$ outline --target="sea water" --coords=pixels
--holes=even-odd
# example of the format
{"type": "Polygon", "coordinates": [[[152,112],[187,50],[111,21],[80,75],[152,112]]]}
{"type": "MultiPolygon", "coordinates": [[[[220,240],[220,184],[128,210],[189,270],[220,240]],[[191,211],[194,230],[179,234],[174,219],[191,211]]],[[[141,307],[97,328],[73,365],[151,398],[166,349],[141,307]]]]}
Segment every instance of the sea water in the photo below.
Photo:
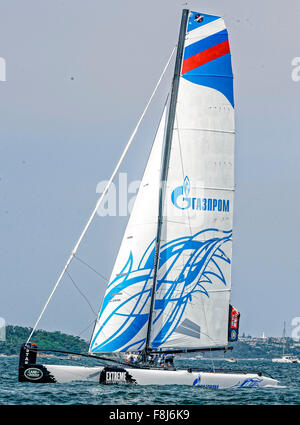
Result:
{"type": "MultiPolygon", "coordinates": [[[[80,382],[64,384],[41,384],[17,383],[18,357],[0,357],[0,405],[118,405],[212,405],[287,405],[300,404],[300,364],[281,364],[273,363],[269,360],[240,360],[236,363],[229,363],[223,360],[182,359],[175,362],[177,367],[211,367],[231,369],[240,369],[252,371],[260,370],[279,381],[279,387],[261,389],[255,388],[242,388],[219,390],[198,387],[182,386],[147,386],[125,385],[102,385],[92,382],[80,382]]],[[[89,360],[80,361],[52,358],[41,358],[38,362],[46,364],[92,365],[89,360]]]]}

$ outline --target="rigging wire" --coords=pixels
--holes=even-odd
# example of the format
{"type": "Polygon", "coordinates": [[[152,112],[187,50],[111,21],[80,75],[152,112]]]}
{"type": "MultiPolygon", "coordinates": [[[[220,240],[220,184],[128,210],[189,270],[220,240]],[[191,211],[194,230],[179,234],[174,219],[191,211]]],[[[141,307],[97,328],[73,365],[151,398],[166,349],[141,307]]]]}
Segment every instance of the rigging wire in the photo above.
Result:
{"type": "Polygon", "coordinates": [[[99,276],[106,282],[108,282],[109,279],[96,270],[86,262],[80,258],[76,255],[74,255],[74,258],[86,266],[94,272],[99,276]]]}
{"type": "Polygon", "coordinates": [[[82,337],[80,336],[85,333],[95,322],[97,320],[92,319],[94,320],[88,324],[78,335],[78,337],[82,337]]]}
{"type": "Polygon", "coordinates": [[[69,272],[67,270],[66,273],[70,279],[74,286],[80,294],[85,300],[89,306],[94,315],[97,316],[97,314],[94,310],[88,299],[85,295],[76,284],[74,280],[71,276],[69,272]]]}
{"type": "MultiPolygon", "coordinates": [[[[109,281],[109,279],[96,270],[86,262],[78,257],[77,255],[74,255],[75,260],[76,259],[86,266],[91,270],[102,278],[107,284],[109,281]]],[[[122,291],[123,292],[127,295],[130,296],[123,288],[122,291]]]]}
{"type": "Polygon", "coordinates": [[[31,338],[35,331],[53,296],[65,273],[73,259],[78,249],[90,226],[95,216],[107,193],[109,188],[115,177],[133,141],[138,130],[149,107],[168,68],[174,54],[176,50],[176,45],[172,51],[156,85],[137,124],[128,141],[118,162],[116,167],[109,180],[95,207],[86,224],[82,232],[69,257],[50,294],[35,324],[26,342],[27,345],[30,342],[31,338]]]}

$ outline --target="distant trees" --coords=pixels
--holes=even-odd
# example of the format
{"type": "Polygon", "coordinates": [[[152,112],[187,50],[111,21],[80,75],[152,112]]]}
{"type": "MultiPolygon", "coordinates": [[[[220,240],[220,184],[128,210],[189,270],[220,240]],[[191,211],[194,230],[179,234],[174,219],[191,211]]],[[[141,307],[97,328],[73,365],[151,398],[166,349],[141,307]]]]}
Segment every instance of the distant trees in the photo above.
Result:
{"type": "MultiPolygon", "coordinates": [[[[32,340],[40,349],[51,349],[78,352],[87,352],[88,348],[88,343],[80,338],[75,336],[65,334],[58,331],[54,332],[39,330],[34,333],[32,340]]],[[[0,354],[12,355],[19,353],[21,344],[26,341],[32,329],[27,327],[15,326],[8,325],[6,328],[6,341],[0,341],[0,354]]]]}

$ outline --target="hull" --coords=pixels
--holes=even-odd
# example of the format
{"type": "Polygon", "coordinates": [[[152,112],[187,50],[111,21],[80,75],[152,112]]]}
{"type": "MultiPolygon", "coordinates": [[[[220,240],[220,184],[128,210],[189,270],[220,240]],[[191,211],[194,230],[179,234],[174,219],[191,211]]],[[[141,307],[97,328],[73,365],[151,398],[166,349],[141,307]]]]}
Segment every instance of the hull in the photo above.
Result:
{"type": "Polygon", "coordinates": [[[97,382],[101,384],[122,384],[145,385],[184,385],[218,389],[233,388],[242,388],[276,386],[278,382],[277,380],[263,376],[257,373],[241,373],[211,372],[181,369],[174,370],[152,369],[143,369],[116,367],[105,366],[97,367],[66,366],[64,365],[32,365],[28,364],[19,374],[19,381],[24,382],[41,383],[45,382],[60,383],[67,383],[75,381],[84,381],[97,382]]]}
{"type": "Polygon", "coordinates": [[[194,386],[217,389],[234,388],[246,388],[276,386],[278,381],[270,377],[263,376],[260,372],[254,373],[249,373],[238,371],[224,371],[226,370],[205,371],[197,369],[152,368],[112,366],[86,367],[82,366],[60,365],[50,365],[36,364],[37,347],[33,344],[23,344],[21,348],[19,363],[19,382],[44,383],[68,383],[77,381],[94,382],[101,384],[121,384],[144,385],[183,385],[194,386]]]}
{"type": "Polygon", "coordinates": [[[300,360],[296,359],[282,358],[276,358],[272,359],[272,362],[279,363],[300,363],[300,360]]]}

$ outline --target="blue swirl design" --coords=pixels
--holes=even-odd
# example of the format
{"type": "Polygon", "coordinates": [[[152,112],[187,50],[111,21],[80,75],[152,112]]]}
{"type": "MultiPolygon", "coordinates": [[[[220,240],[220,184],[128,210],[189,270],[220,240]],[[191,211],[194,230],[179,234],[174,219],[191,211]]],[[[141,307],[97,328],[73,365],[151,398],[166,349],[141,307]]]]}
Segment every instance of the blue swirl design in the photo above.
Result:
{"type": "MultiPolygon", "coordinates": [[[[222,247],[226,243],[231,242],[232,232],[210,228],[197,233],[192,236],[181,237],[161,245],[158,276],[156,292],[154,324],[164,316],[162,327],[154,337],[151,344],[153,348],[157,348],[168,340],[180,323],[187,306],[192,301],[194,293],[200,293],[209,298],[208,287],[218,280],[226,287],[226,282],[222,269],[224,262],[230,265],[231,261],[222,247]],[[179,263],[184,265],[178,270],[179,263]]],[[[98,319],[105,313],[107,308],[112,306],[111,302],[117,301],[116,306],[107,316],[94,336],[91,345],[91,352],[133,351],[142,349],[145,343],[145,332],[149,314],[149,308],[152,289],[155,243],[155,238],[146,249],[136,269],[133,268],[133,256],[131,252],[123,269],[108,286],[107,290],[98,319]],[[135,285],[136,291],[118,300],[118,295],[135,285]],[[105,336],[105,340],[96,345],[98,336],[102,331],[105,336]],[[120,317],[118,330],[113,326],[113,322],[116,316],[120,317]],[[144,336],[139,339],[136,337],[139,333],[144,336]]]]}
{"type": "Polygon", "coordinates": [[[261,381],[262,383],[263,379],[253,377],[255,378],[248,378],[242,381],[242,382],[240,381],[231,388],[237,388],[235,387],[242,388],[249,388],[258,387],[261,381]]]}

